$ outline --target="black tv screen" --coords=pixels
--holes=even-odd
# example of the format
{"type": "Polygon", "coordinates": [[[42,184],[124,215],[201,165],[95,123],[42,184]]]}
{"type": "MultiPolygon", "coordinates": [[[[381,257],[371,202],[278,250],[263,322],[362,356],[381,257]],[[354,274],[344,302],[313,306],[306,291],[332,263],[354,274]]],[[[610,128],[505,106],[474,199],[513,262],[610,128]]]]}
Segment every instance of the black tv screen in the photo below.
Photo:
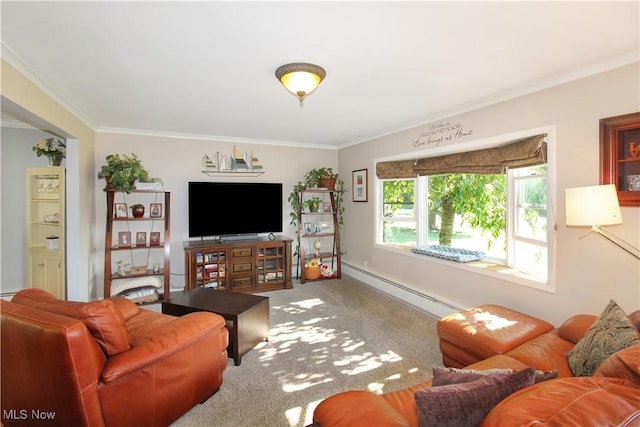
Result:
{"type": "Polygon", "coordinates": [[[283,231],[283,196],[281,183],[189,182],[188,189],[189,237],[228,236],[267,233],[278,233],[283,231]]]}

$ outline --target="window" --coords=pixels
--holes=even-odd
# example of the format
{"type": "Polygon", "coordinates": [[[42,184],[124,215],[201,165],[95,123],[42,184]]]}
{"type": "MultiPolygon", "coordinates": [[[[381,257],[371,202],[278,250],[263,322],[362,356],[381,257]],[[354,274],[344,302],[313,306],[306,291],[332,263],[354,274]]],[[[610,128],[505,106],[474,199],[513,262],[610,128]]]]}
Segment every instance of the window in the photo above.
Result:
{"type": "Polygon", "coordinates": [[[382,206],[383,225],[381,228],[381,241],[388,244],[412,247],[417,243],[417,223],[414,211],[414,205],[415,196],[414,192],[415,180],[398,180],[396,181],[385,181],[381,184],[383,189],[382,206]]]}
{"type": "MultiPolygon", "coordinates": [[[[379,179],[377,203],[379,215],[377,235],[377,243],[388,247],[401,248],[438,244],[448,246],[481,251],[486,253],[485,261],[489,261],[498,266],[508,266],[511,275],[517,270],[517,274],[538,282],[548,282],[548,235],[553,219],[547,216],[547,168],[546,151],[535,160],[514,164],[501,173],[442,173],[442,157],[457,157],[467,159],[470,154],[442,156],[436,160],[422,159],[409,161],[414,172],[422,168],[435,168],[434,172],[412,177],[384,177],[398,172],[393,166],[403,162],[405,173],[408,167],[406,161],[378,163],[377,172],[379,179]],[[385,172],[384,168],[389,166],[393,168],[385,172]]],[[[542,135],[536,140],[535,145],[544,144],[542,135]]],[[[522,148],[521,141],[517,142],[515,153],[522,148]]],[[[487,158],[487,150],[483,150],[479,158],[487,158]]],[[[477,169],[483,165],[473,161],[473,167],[477,169]]]]}
{"type": "Polygon", "coordinates": [[[508,174],[509,181],[513,190],[513,207],[510,211],[509,232],[507,264],[527,273],[541,280],[546,281],[548,260],[547,247],[547,218],[547,164],[528,168],[512,169],[508,174]]]}

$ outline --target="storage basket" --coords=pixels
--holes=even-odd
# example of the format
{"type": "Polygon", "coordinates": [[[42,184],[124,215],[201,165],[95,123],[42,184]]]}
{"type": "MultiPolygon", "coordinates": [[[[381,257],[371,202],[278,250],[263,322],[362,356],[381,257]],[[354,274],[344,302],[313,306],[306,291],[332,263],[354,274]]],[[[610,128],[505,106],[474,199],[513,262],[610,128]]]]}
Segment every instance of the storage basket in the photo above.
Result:
{"type": "Polygon", "coordinates": [[[310,280],[318,279],[320,276],[320,266],[312,266],[310,267],[305,267],[305,279],[310,280]]]}

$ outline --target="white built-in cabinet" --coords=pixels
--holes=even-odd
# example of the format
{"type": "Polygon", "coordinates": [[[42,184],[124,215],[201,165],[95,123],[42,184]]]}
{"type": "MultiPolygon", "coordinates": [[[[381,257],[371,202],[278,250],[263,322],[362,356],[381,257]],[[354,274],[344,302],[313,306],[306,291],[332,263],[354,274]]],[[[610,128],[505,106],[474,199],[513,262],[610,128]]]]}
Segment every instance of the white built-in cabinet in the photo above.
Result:
{"type": "Polygon", "coordinates": [[[31,168],[26,169],[26,237],[27,259],[27,288],[41,288],[61,299],[66,299],[66,286],[65,263],[66,254],[65,233],[65,169],[61,166],[49,166],[51,167],[31,168]]]}

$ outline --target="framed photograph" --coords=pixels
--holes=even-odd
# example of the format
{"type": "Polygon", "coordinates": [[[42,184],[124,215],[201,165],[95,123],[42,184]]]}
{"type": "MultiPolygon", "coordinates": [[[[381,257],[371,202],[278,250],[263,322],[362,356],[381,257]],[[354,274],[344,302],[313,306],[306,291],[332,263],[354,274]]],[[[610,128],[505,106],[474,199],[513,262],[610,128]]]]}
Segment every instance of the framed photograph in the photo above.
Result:
{"type": "Polygon", "coordinates": [[[304,223],[304,230],[305,234],[313,234],[313,227],[311,223],[304,223]]]}
{"type": "Polygon", "coordinates": [[[128,216],[128,211],[127,204],[125,203],[115,203],[115,217],[118,218],[127,218],[128,216]]]}
{"type": "Polygon", "coordinates": [[[146,246],[146,232],[137,232],[136,235],[136,246],[146,246]]]}
{"type": "Polygon", "coordinates": [[[150,217],[153,218],[161,218],[162,216],[162,204],[158,203],[151,203],[150,208],[150,217]]]}
{"type": "Polygon", "coordinates": [[[159,246],[160,244],[160,232],[151,232],[150,235],[150,246],[159,246]]]}
{"type": "Polygon", "coordinates": [[[122,231],[118,233],[118,246],[121,247],[130,247],[131,245],[131,232],[129,231],[122,231]]]}
{"type": "Polygon", "coordinates": [[[324,202],[323,205],[323,212],[327,213],[331,213],[332,211],[332,209],[331,202],[324,202]]]}
{"type": "Polygon", "coordinates": [[[367,185],[368,179],[367,175],[368,169],[362,169],[353,171],[352,182],[352,186],[353,202],[368,202],[368,190],[367,185]]]}

